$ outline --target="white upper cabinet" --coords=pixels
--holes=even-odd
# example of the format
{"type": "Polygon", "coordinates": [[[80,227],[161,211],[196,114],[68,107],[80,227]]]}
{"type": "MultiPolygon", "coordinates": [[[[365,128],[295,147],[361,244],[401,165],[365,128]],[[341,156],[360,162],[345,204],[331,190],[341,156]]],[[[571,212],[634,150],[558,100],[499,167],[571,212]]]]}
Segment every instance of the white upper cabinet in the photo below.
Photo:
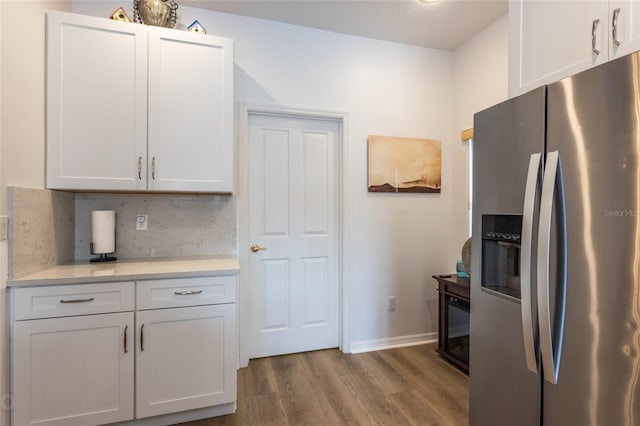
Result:
{"type": "Polygon", "coordinates": [[[60,12],[49,12],[47,20],[47,188],[69,190],[203,192],[231,193],[233,189],[233,41],[225,38],[60,12]]]}
{"type": "Polygon", "coordinates": [[[147,27],[109,20],[64,13],[48,13],[47,21],[47,187],[54,189],[98,190],[146,190],[147,110],[147,27]],[[138,175],[138,163],[142,169],[138,175]]]}
{"type": "Polygon", "coordinates": [[[194,191],[232,192],[233,168],[233,104],[233,45],[230,39],[149,27],[149,104],[148,108],[149,138],[148,152],[149,158],[149,190],[178,191],[186,187],[194,191]]]}
{"type": "Polygon", "coordinates": [[[514,96],[592,67],[608,60],[609,21],[608,17],[609,3],[602,0],[566,1],[510,0],[509,7],[509,95],[514,96]]]}
{"type": "Polygon", "coordinates": [[[555,81],[640,49],[640,2],[636,0],[598,0],[560,1],[510,0],[509,27],[509,95],[514,96],[555,81]]]}

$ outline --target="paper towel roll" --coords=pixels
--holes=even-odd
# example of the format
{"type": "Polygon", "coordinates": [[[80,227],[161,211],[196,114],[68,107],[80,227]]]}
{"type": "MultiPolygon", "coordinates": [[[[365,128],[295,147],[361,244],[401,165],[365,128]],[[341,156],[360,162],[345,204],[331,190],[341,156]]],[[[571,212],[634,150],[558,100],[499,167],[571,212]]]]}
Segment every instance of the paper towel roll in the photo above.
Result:
{"type": "Polygon", "coordinates": [[[102,254],[115,252],[115,222],[116,216],[114,210],[93,210],[91,216],[92,242],[93,249],[91,254],[102,254]]]}

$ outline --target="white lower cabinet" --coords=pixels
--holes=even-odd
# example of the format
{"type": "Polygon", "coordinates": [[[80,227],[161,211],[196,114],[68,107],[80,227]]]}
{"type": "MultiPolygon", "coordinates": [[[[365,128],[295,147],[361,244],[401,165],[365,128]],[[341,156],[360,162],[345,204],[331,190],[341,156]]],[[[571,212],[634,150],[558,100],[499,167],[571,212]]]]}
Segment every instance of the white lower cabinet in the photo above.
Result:
{"type": "Polygon", "coordinates": [[[134,412],[134,352],[133,344],[134,312],[119,313],[43,319],[15,322],[13,326],[13,348],[12,367],[13,389],[13,425],[54,425],[65,426],[96,425],[132,419],[134,412]]]}
{"type": "MultiPolygon", "coordinates": [[[[88,426],[127,421],[133,425],[139,419],[201,409],[212,415],[232,413],[236,395],[237,342],[235,297],[236,275],[189,278],[178,278],[118,283],[83,284],[17,288],[12,289],[12,394],[13,400],[12,425],[88,426]]],[[[171,421],[158,417],[154,422],[165,424],[187,421],[173,417],[171,421]]]]}
{"type": "Polygon", "coordinates": [[[233,402],[236,400],[235,318],[235,304],[223,304],[204,306],[138,311],[136,321],[136,328],[138,335],[136,376],[137,390],[136,418],[140,418],[233,402]]]}

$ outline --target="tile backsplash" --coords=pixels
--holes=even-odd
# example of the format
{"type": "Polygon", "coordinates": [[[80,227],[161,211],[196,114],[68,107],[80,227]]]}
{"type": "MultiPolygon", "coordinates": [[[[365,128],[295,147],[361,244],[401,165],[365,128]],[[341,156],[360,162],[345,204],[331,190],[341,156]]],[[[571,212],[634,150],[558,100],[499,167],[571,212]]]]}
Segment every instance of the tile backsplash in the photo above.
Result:
{"type": "Polygon", "coordinates": [[[106,194],[75,194],[75,260],[91,259],[90,249],[91,231],[91,210],[116,210],[116,255],[119,259],[136,258],[232,254],[237,253],[237,214],[236,197],[224,195],[106,194]],[[148,215],[148,229],[144,231],[136,231],[136,217],[139,213],[148,215]]]}
{"type": "Polygon", "coordinates": [[[9,207],[9,278],[19,278],[61,264],[73,261],[74,255],[74,194],[64,192],[39,189],[16,187],[9,187],[8,193],[9,207]]]}
{"type": "Polygon", "coordinates": [[[9,187],[9,279],[20,278],[62,264],[90,259],[91,210],[116,210],[116,256],[120,259],[237,254],[237,198],[227,195],[123,194],[72,193],[31,188],[9,187]],[[136,217],[139,213],[148,215],[148,230],[136,231],[136,217]]]}

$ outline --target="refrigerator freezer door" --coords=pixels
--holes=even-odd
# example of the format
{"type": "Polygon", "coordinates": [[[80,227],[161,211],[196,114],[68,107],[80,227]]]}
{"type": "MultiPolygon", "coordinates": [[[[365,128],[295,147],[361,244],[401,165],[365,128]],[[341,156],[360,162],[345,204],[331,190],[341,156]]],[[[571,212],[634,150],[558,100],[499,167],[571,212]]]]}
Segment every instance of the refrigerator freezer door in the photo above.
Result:
{"type": "MultiPolygon", "coordinates": [[[[567,224],[567,281],[564,344],[557,385],[543,383],[544,426],[585,425],[640,425],[640,55],[632,54],[548,86],[547,150],[561,152],[564,181],[567,224]]],[[[553,259],[556,244],[551,243],[551,255],[553,259]]]]}
{"type": "Polygon", "coordinates": [[[525,355],[521,307],[517,299],[481,289],[482,265],[482,215],[503,214],[522,215],[528,166],[531,155],[544,150],[545,117],[545,88],[541,88],[517,98],[502,103],[475,115],[474,126],[474,160],[473,226],[471,290],[470,381],[470,426],[532,425],[539,426],[540,376],[528,370],[525,355]]]}

